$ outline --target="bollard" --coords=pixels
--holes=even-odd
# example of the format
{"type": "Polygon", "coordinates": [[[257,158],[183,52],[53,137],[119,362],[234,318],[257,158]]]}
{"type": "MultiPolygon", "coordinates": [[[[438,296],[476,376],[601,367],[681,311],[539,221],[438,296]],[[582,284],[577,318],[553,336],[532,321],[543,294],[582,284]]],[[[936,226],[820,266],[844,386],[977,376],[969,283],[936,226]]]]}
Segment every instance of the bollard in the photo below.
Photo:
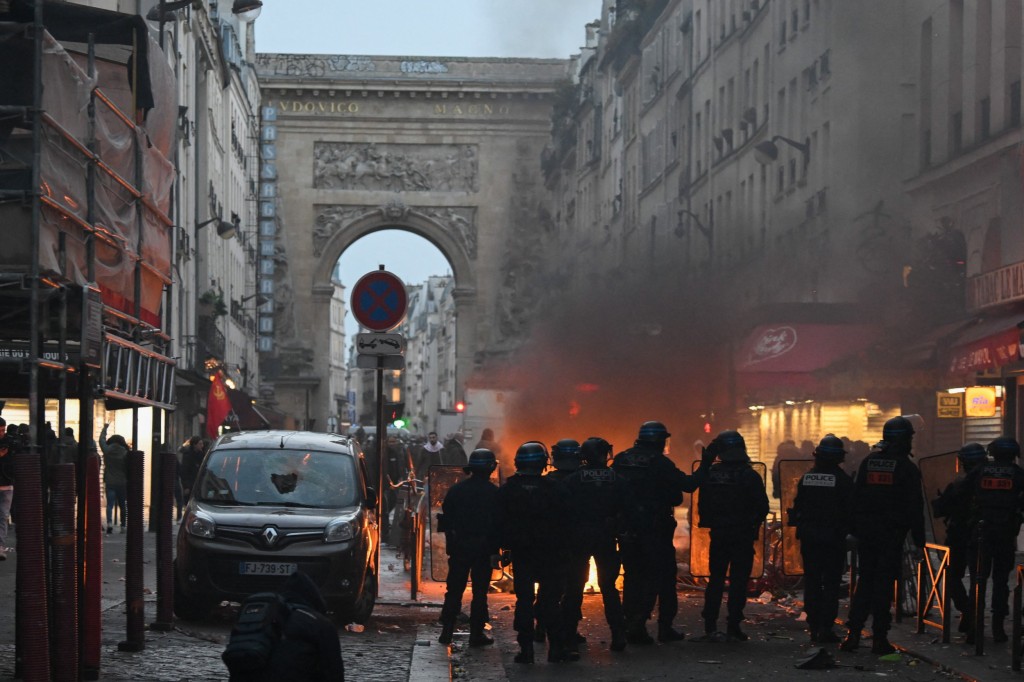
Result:
{"type": "Polygon", "coordinates": [[[85,460],[84,498],[84,526],[78,530],[83,536],[83,566],[80,576],[82,595],[80,650],[81,661],[80,666],[83,680],[98,680],[100,675],[101,635],[101,608],[103,565],[103,532],[100,504],[100,459],[94,450],[85,460]]]}
{"type": "Polygon", "coordinates": [[[142,651],[145,647],[145,622],[143,585],[144,547],[143,509],[144,453],[133,449],[127,456],[128,481],[127,496],[126,579],[125,591],[127,608],[126,640],[119,643],[117,648],[121,651],[142,651]]]}
{"type": "Polygon", "coordinates": [[[74,463],[50,466],[51,502],[50,529],[53,607],[54,611],[54,647],[58,655],[55,661],[54,679],[58,682],[77,682],[79,661],[78,640],[78,604],[77,539],[75,531],[75,505],[76,483],[74,463]]]}
{"type": "Polygon", "coordinates": [[[174,536],[173,531],[174,495],[177,461],[176,452],[162,452],[159,457],[160,482],[159,491],[159,503],[153,506],[153,510],[158,510],[158,518],[155,522],[151,519],[151,527],[155,524],[157,535],[157,614],[156,621],[150,624],[150,629],[160,631],[170,631],[173,627],[173,594],[174,588],[173,565],[173,548],[174,536]]]}
{"type": "Polygon", "coordinates": [[[16,557],[17,555],[18,586],[16,598],[17,619],[16,634],[20,656],[16,663],[21,678],[27,682],[50,679],[50,664],[48,614],[49,610],[47,585],[45,568],[46,564],[45,529],[43,525],[43,498],[41,461],[38,452],[25,450],[15,454],[15,479],[17,483],[17,500],[15,506],[18,539],[16,557]]]}

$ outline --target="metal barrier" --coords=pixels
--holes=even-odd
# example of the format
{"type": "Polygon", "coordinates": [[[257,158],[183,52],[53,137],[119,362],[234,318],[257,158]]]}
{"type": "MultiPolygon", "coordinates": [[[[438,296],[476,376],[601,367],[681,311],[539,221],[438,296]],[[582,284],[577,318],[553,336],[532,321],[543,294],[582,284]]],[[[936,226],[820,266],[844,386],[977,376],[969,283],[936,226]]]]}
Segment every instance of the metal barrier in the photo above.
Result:
{"type": "Polygon", "coordinates": [[[940,628],[942,643],[950,643],[950,595],[947,589],[947,571],[950,561],[950,547],[942,545],[927,543],[924,549],[924,558],[918,563],[917,580],[917,634],[923,633],[926,625],[940,628]],[[939,610],[939,620],[935,621],[927,619],[934,607],[939,610]]]}
{"type": "Polygon", "coordinates": [[[1013,593],[1011,629],[1012,633],[1011,652],[1011,666],[1013,671],[1020,671],[1022,659],[1022,640],[1022,596],[1024,596],[1024,566],[1016,565],[1016,585],[1013,593]]]}

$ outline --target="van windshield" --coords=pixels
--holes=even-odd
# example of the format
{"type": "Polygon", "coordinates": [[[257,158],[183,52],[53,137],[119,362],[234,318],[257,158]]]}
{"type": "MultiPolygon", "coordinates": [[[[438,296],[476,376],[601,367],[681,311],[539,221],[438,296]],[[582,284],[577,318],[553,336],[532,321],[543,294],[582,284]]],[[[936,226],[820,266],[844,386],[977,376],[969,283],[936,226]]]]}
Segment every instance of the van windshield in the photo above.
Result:
{"type": "Polygon", "coordinates": [[[196,492],[199,499],[205,502],[225,504],[289,506],[320,508],[341,508],[355,505],[360,498],[357,482],[354,458],[350,454],[299,450],[265,450],[224,449],[212,452],[200,477],[196,492]]]}

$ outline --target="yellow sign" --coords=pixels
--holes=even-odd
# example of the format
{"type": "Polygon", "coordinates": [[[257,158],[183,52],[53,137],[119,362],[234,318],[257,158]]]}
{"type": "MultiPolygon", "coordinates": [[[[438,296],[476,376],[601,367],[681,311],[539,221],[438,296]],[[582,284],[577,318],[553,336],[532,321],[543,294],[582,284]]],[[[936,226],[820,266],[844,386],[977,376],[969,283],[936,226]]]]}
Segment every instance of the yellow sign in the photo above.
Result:
{"type": "Polygon", "coordinates": [[[961,418],[964,416],[963,405],[963,399],[964,395],[959,393],[954,394],[942,392],[937,392],[937,418],[961,418]]]}
{"type": "Polygon", "coordinates": [[[965,406],[966,416],[971,417],[988,417],[995,416],[996,412],[996,392],[994,387],[988,386],[974,386],[966,388],[965,399],[965,406]]]}

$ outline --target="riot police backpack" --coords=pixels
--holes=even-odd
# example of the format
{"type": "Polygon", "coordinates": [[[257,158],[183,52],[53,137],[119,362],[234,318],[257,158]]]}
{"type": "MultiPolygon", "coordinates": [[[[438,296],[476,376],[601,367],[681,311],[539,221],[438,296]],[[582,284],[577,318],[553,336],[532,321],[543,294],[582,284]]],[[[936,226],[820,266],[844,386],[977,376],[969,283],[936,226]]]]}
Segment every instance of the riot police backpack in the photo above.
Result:
{"type": "Polygon", "coordinates": [[[221,656],[231,675],[242,678],[264,671],[268,666],[274,651],[281,639],[292,608],[280,593],[273,592],[264,592],[251,595],[242,603],[237,621],[231,632],[228,644],[221,656]]]}

